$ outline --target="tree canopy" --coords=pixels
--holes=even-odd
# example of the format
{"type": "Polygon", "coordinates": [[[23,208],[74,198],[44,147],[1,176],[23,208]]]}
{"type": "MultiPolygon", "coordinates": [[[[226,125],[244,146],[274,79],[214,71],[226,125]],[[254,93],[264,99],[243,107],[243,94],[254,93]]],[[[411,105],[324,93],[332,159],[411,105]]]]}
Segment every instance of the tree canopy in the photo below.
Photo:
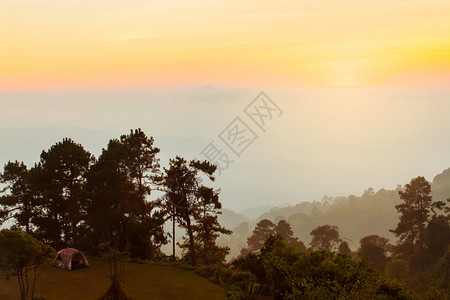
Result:
{"type": "Polygon", "coordinates": [[[322,225],[312,230],[310,234],[312,238],[310,245],[313,249],[328,249],[332,250],[333,248],[338,246],[341,241],[339,233],[337,226],[329,225],[322,225]]]}

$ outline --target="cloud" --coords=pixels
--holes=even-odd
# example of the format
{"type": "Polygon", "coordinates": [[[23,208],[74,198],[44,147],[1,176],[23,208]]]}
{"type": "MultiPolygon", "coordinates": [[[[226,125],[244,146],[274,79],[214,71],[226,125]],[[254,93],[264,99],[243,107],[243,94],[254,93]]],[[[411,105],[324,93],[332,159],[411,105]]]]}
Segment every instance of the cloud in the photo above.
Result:
{"type": "Polygon", "coordinates": [[[153,37],[157,37],[157,35],[152,36],[138,35],[126,35],[124,36],[120,36],[109,38],[106,40],[119,41],[133,40],[142,39],[147,39],[153,37]]]}
{"type": "Polygon", "coordinates": [[[249,13],[247,14],[243,14],[234,16],[234,18],[243,19],[276,19],[295,18],[314,17],[323,16],[327,14],[325,13],[249,13]]]}

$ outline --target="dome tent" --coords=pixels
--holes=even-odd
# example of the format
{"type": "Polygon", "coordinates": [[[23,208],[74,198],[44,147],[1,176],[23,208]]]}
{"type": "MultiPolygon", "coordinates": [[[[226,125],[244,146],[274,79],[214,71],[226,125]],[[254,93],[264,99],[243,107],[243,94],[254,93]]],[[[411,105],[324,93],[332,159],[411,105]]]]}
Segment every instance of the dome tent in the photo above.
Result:
{"type": "Polygon", "coordinates": [[[83,252],[73,248],[66,248],[68,249],[64,249],[57,252],[55,259],[60,261],[60,267],[71,271],[74,266],[83,265],[89,267],[89,264],[86,257],[83,252]]]}

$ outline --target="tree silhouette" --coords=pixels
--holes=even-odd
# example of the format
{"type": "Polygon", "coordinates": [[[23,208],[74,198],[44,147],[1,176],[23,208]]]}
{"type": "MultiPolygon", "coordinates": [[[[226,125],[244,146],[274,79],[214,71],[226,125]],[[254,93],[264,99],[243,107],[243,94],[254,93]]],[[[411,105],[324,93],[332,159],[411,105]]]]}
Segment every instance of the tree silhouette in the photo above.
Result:
{"type": "Polygon", "coordinates": [[[306,250],[306,248],[303,242],[298,239],[298,238],[293,236],[293,233],[291,225],[286,221],[284,220],[280,220],[276,225],[274,228],[274,232],[280,234],[286,243],[287,245],[300,247],[299,248],[302,250],[306,250]]]}
{"type": "Polygon", "coordinates": [[[200,189],[203,188],[201,174],[205,175],[209,180],[214,181],[214,173],[218,167],[207,161],[197,161],[193,160],[188,163],[184,158],[178,157],[169,161],[169,168],[165,169],[164,184],[166,191],[165,211],[171,211],[173,226],[173,242],[175,242],[175,220],[187,231],[188,237],[187,242],[180,246],[188,248],[188,255],[192,264],[196,266],[197,257],[194,232],[195,228],[193,223],[200,204],[200,189]]]}
{"type": "Polygon", "coordinates": [[[400,238],[398,243],[402,246],[397,248],[403,252],[402,254],[408,257],[422,247],[422,236],[430,217],[430,212],[435,209],[442,209],[444,204],[442,201],[432,202],[432,198],[430,195],[431,187],[428,181],[423,177],[412,178],[409,184],[406,184],[404,191],[399,191],[400,198],[403,202],[400,204],[395,206],[400,215],[400,220],[395,229],[390,231],[400,238]]]}
{"type": "Polygon", "coordinates": [[[438,216],[433,216],[431,220],[428,223],[424,233],[423,238],[425,249],[426,255],[430,257],[434,261],[444,255],[447,249],[450,244],[450,228],[449,219],[445,216],[442,215],[438,216]]]}
{"type": "MultiPolygon", "coordinates": [[[[138,196],[138,200],[142,206],[146,201],[146,197],[151,194],[152,186],[158,184],[160,180],[160,169],[159,160],[156,155],[160,152],[160,149],[153,146],[154,141],[153,137],[147,137],[145,133],[140,129],[132,130],[131,129],[130,134],[120,136],[120,142],[123,146],[126,154],[126,165],[130,178],[135,185],[138,196]]],[[[147,210],[143,207],[143,214],[147,210]]]]}
{"type": "Polygon", "coordinates": [[[371,262],[373,266],[379,269],[384,269],[387,261],[387,255],[390,249],[389,240],[385,238],[378,235],[370,235],[365,237],[360,240],[360,248],[358,249],[358,253],[367,257],[371,262]]]}
{"type": "Polygon", "coordinates": [[[263,219],[257,223],[255,228],[252,233],[252,234],[247,240],[248,247],[248,251],[251,252],[261,249],[266,241],[274,232],[275,224],[271,221],[267,219],[263,219]]]}
{"type": "Polygon", "coordinates": [[[82,145],[76,143],[70,139],[63,139],[63,141],[55,144],[47,151],[42,152],[39,164],[31,170],[33,183],[37,192],[39,200],[37,204],[40,212],[36,217],[34,222],[38,227],[36,235],[57,248],[68,246],[73,246],[79,231],[79,226],[85,212],[82,203],[82,190],[85,183],[85,176],[93,160],[92,155],[84,149],[82,145]]]}
{"type": "Polygon", "coordinates": [[[331,250],[341,242],[337,226],[327,225],[318,226],[309,233],[312,237],[312,241],[310,242],[310,246],[314,249],[329,249],[331,250]]]}
{"type": "Polygon", "coordinates": [[[339,246],[338,248],[338,252],[342,254],[346,254],[348,255],[352,254],[352,252],[347,241],[342,241],[339,246]]]}
{"type": "Polygon", "coordinates": [[[138,256],[144,258],[151,257],[154,253],[154,244],[158,245],[166,242],[163,227],[164,220],[162,212],[157,209],[157,203],[148,201],[147,197],[151,191],[151,185],[155,183],[155,179],[158,175],[158,161],[155,154],[160,150],[153,147],[153,138],[147,138],[140,130],[131,131],[129,135],[121,136],[120,140],[116,139],[110,140],[106,149],[103,149],[102,153],[98,160],[91,168],[87,176],[86,195],[87,217],[86,221],[88,229],[90,244],[98,245],[103,242],[107,242],[120,251],[129,251],[132,256],[138,256]]]}
{"type": "Polygon", "coordinates": [[[25,229],[26,233],[31,233],[32,225],[32,220],[36,213],[34,196],[30,180],[30,172],[25,164],[22,162],[14,161],[16,162],[8,162],[4,167],[3,173],[0,173],[0,183],[5,186],[0,192],[0,225],[9,220],[13,220],[15,226],[25,229]]]}
{"type": "Polygon", "coordinates": [[[222,263],[231,249],[228,247],[221,247],[216,244],[216,241],[220,234],[231,234],[232,232],[219,224],[218,219],[218,215],[221,214],[220,210],[222,206],[219,200],[218,192],[206,186],[201,186],[198,190],[196,194],[198,200],[194,212],[194,218],[196,223],[193,227],[198,255],[200,262],[204,264],[209,264],[222,263]]]}

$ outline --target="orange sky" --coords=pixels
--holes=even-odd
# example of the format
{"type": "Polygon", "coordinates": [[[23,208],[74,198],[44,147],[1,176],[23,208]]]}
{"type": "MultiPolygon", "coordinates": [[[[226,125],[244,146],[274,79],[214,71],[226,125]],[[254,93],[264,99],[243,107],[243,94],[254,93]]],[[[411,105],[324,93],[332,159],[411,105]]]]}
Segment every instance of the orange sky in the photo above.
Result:
{"type": "Polygon", "coordinates": [[[211,0],[189,1],[149,1],[137,0],[118,3],[107,1],[4,0],[0,4],[0,91],[102,88],[163,88],[206,85],[269,88],[299,88],[307,86],[437,85],[449,86],[450,80],[450,1],[444,1],[284,1],[223,1],[211,0]]]}

